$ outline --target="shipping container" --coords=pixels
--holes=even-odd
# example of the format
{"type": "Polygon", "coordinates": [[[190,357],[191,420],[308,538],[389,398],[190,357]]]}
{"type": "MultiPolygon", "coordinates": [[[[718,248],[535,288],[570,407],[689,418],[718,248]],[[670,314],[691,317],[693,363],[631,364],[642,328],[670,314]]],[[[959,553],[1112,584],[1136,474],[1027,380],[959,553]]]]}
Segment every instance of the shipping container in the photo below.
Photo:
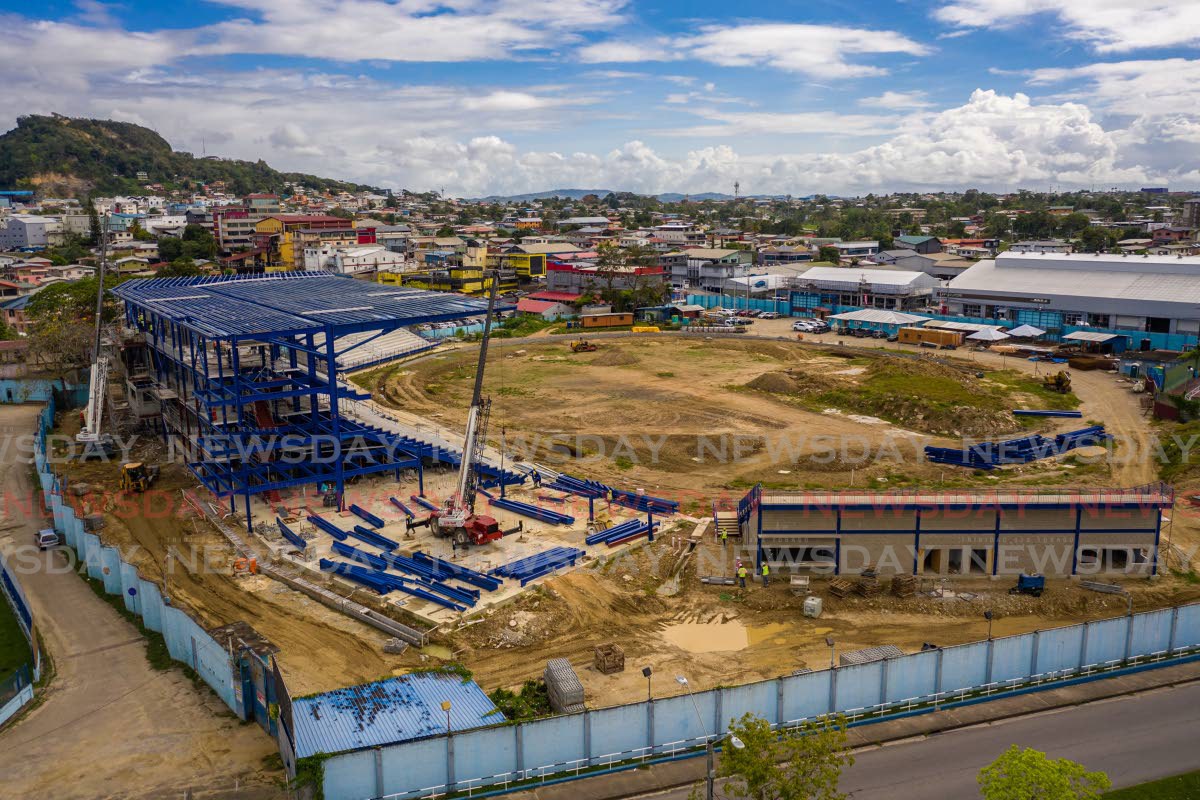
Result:
{"type": "Polygon", "coordinates": [[[898,342],[941,349],[952,349],[961,345],[964,338],[964,332],[955,330],[933,328],[911,327],[901,327],[898,331],[898,342]]]}
{"type": "Polygon", "coordinates": [[[614,327],[631,326],[634,321],[634,317],[632,313],[609,313],[605,314],[584,315],[580,317],[583,328],[593,328],[614,327]]]}

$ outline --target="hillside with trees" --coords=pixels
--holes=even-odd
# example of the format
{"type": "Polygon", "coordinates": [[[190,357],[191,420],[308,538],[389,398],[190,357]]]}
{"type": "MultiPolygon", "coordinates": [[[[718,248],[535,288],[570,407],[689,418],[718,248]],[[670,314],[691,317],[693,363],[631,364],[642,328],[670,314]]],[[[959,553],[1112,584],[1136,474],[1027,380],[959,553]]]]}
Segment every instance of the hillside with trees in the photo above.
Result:
{"type": "Polygon", "coordinates": [[[277,171],[261,160],[254,162],[209,157],[198,158],[189,153],[174,151],[168,141],[150,129],[131,123],[104,120],[34,115],[19,117],[17,127],[0,136],[0,188],[33,189],[40,194],[83,197],[92,192],[103,194],[141,194],[145,183],[158,183],[169,189],[192,189],[209,182],[224,181],[228,192],[239,195],[255,192],[282,192],[285,182],[297,182],[313,189],[359,191],[373,188],[306,174],[277,171]],[[138,182],[137,173],[145,172],[148,180],[138,182]]]}

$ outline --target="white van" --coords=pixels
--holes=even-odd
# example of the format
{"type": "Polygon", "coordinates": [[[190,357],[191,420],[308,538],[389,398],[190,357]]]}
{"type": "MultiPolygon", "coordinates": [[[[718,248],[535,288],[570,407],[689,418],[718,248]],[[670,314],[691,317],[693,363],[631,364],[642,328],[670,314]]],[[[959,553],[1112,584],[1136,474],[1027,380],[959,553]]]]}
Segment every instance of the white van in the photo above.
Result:
{"type": "Polygon", "coordinates": [[[58,532],[52,529],[44,529],[35,533],[35,543],[40,550],[45,550],[50,548],[59,546],[63,543],[61,537],[58,532]]]}

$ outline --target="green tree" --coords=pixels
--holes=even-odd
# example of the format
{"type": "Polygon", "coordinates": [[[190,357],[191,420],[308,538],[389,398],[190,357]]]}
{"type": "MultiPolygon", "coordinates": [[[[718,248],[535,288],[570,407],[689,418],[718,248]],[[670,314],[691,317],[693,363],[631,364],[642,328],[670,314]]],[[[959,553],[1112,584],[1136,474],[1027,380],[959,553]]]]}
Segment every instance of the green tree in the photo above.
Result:
{"type": "Polygon", "coordinates": [[[1115,246],[1116,242],[1115,234],[1111,231],[1093,226],[1084,229],[1080,237],[1080,243],[1083,251],[1093,253],[1102,252],[1115,246]]]}
{"type": "Polygon", "coordinates": [[[89,219],[89,233],[90,239],[89,244],[92,246],[99,246],[101,237],[101,227],[100,218],[90,194],[86,201],[89,219]]]}
{"type": "Polygon", "coordinates": [[[730,734],[742,742],[742,747],[723,747],[718,774],[731,779],[725,786],[731,796],[748,800],[843,800],[846,796],[838,788],[842,771],[855,762],[846,749],[846,724],[843,718],[824,718],[795,730],[782,732],[774,730],[766,720],[749,713],[731,725],[730,734]]]}
{"type": "Polygon", "coordinates": [[[1013,745],[992,763],[981,770],[978,777],[981,794],[985,800],[1097,800],[1112,784],[1103,771],[1089,772],[1081,765],[1066,759],[1049,759],[1046,754],[1031,748],[1022,749],[1017,745],[1013,745]]]}
{"type": "MultiPolygon", "coordinates": [[[[39,290],[32,297],[26,307],[26,313],[34,325],[35,332],[40,324],[58,321],[70,326],[93,325],[95,320],[97,278],[93,276],[74,281],[54,283],[39,290]]],[[[106,294],[103,309],[103,317],[106,322],[116,318],[117,306],[109,290],[121,281],[116,275],[108,274],[105,279],[106,294]]]]}
{"type": "Polygon", "coordinates": [[[181,257],[171,261],[167,266],[157,270],[156,277],[194,277],[204,274],[202,270],[196,265],[192,259],[185,257],[181,257]]]}
{"type": "Polygon", "coordinates": [[[837,247],[830,245],[820,246],[818,253],[818,260],[830,262],[834,264],[838,264],[840,257],[840,253],[837,247]]]}

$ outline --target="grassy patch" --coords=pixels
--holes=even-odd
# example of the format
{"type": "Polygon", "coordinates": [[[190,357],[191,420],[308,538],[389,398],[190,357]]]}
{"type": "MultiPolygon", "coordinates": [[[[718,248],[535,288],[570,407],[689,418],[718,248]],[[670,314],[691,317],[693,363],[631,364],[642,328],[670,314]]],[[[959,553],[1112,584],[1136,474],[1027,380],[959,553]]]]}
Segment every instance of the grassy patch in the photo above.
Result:
{"type": "Polygon", "coordinates": [[[552,713],[548,691],[544,682],[540,680],[527,680],[517,693],[500,687],[488,695],[491,700],[509,721],[519,721],[548,716],[552,713]]]}
{"type": "Polygon", "coordinates": [[[633,461],[628,457],[623,455],[619,455],[614,460],[615,465],[618,469],[627,470],[631,469],[634,465],[633,461]]]}
{"type": "Polygon", "coordinates": [[[1200,420],[1173,427],[1161,439],[1162,449],[1165,457],[1160,464],[1159,474],[1164,481],[1177,483],[1194,476],[1200,463],[1200,420]]]}
{"type": "Polygon", "coordinates": [[[1106,793],[1102,796],[1107,800],[1194,800],[1200,796],[1200,771],[1197,771],[1106,793]]]}
{"type": "Polygon", "coordinates": [[[1079,399],[1071,392],[1064,394],[1047,388],[1039,377],[1009,370],[986,373],[986,377],[991,380],[1002,384],[1013,392],[1031,396],[1037,398],[1040,408],[1048,410],[1073,410],[1079,407],[1079,399]]]}
{"type": "Polygon", "coordinates": [[[5,599],[0,599],[0,682],[7,678],[23,665],[31,662],[32,655],[26,639],[13,610],[5,599]]]}

